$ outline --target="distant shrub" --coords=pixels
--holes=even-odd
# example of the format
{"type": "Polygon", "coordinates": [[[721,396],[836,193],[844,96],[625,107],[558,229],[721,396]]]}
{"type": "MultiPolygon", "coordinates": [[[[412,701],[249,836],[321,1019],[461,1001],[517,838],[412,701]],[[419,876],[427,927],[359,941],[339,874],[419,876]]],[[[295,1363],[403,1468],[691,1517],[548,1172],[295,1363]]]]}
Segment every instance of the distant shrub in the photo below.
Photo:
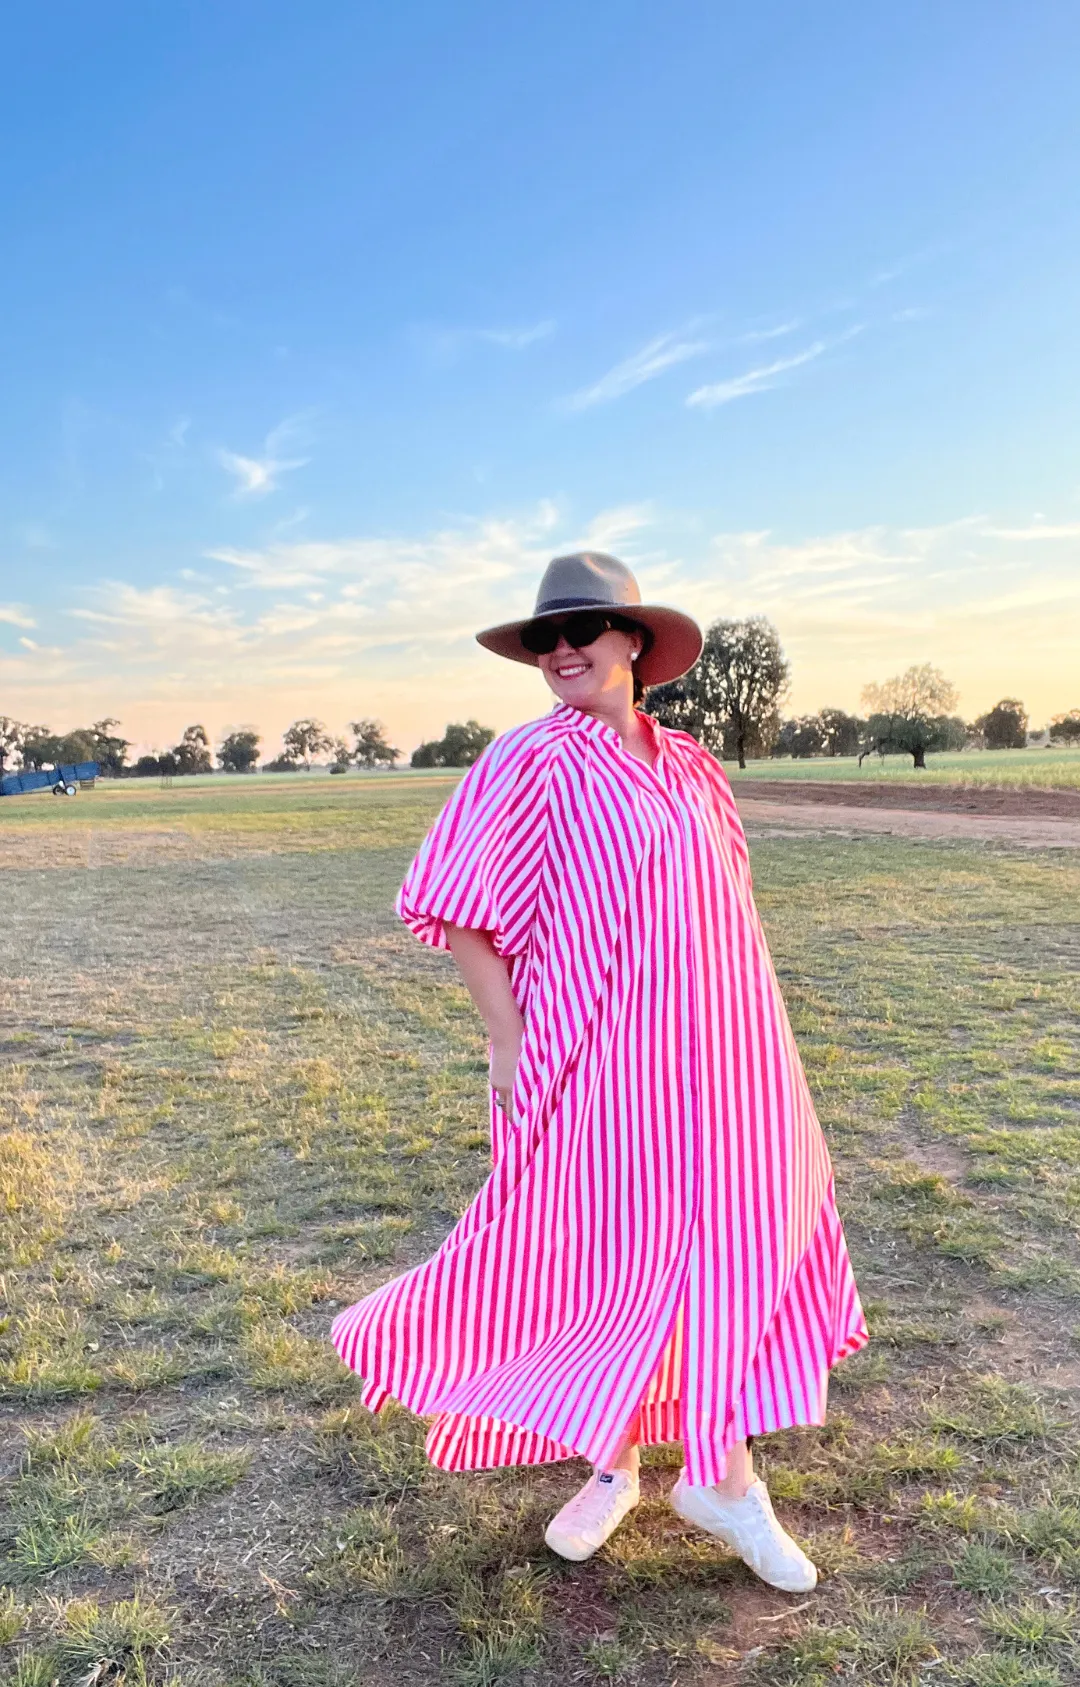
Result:
{"type": "Polygon", "coordinates": [[[433,767],[467,767],[475,762],[495,737],[494,731],[473,720],[463,723],[448,724],[442,740],[422,743],[412,754],[411,765],[416,768],[433,767]]]}
{"type": "Polygon", "coordinates": [[[226,736],[218,752],[218,759],[223,769],[228,772],[245,773],[253,770],[256,765],[260,739],[259,734],[252,729],[241,729],[232,732],[226,736]]]}
{"type": "Polygon", "coordinates": [[[981,735],[988,749],[1025,748],[1027,740],[1028,718],[1023,705],[1018,699],[1007,698],[1001,700],[989,711],[974,722],[975,732],[981,735]]]}

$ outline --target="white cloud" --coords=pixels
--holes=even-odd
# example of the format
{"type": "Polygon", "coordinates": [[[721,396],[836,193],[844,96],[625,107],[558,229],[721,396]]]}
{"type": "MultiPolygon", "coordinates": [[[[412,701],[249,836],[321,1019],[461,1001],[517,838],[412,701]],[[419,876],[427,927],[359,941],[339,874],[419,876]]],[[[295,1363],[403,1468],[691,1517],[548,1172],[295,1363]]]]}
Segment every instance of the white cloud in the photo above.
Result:
{"type": "Polygon", "coordinates": [[[663,333],[613,367],[595,383],[573,395],[566,402],[569,409],[577,410],[612,401],[644,383],[654,379],[681,363],[700,356],[712,349],[710,341],[688,337],[688,329],[663,333]]]}
{"type": "Polygon", "coordinates": [[[826,350],[826,342],[818,340],[801,352],[720,382],[705,385],[690,393],[686,400],[688,406],[710,409],[771,388],[777,384],[776,377],[816,359],[826,350]]]}
{"type": "Polygon", "coordinates": [[[37,623],[22,606],[11,604],[0,604],[0,622],[23,628],[34,628],[37,623]]]}
{"type": "Polygon", "coordinates": [[[309,459],[282,460],[270,457],[250,458],[221,448],[218,454],[220,462],[225,469],[236,477],[238,483],[234,492],[236,497],[260,496],[277,489],[279,477],[282,473],[305,466],[309,459]]]}
{"type": "Polygon", "coordinates": [[[530,326],[519,328],[506,328],[478,329],[464,332],[479,341],[509,350],[520,350],[525,349],[538,341],[549,337],[554,333],[556,325],[554,320],[546,319],[530,326]]]}
{"type": "Polygon", "coordinates": [[[266,436],[262,457],[249,457],[223,448],[218,451],[218,462],[238,480],[233,495],[237,498],[260,497],[277,490],[281,474],[304,467],[310,461],[309,457],[284,458],[278,454],[290,439],[297,435],[300,419],[290,418],[281,423],[266,436]]]}
{"type": "Polygon", "coordinates": [[[577,550],[626,551],[628,543],[643,529],[654,524],[655,516],[652,506],[646,503],[621,506],[600,513],[588,523],[580,539],[569,541],[569,549],[577,550]]]}
{"type": "Polygon", "coordinates": [[[1080,523],[1069,523],[1056,525],[1037,522],[1026,527],[1012,528],[987,526],[983,531],[984,536],[1009,541],[1024,541],[1071,540],[1080,538],[1080,523]]]}
{"type": "Polygon", "coordinates": [[[555,333],[557,325],[554,319],[542,319],[534,323],[517,326],[473,327],[449,327],[427,324],[414,326],[409,332],[409,337],[416,349],[425,357],[437,365],[447,365],[456,362],[471,346],[486,345],[509,351],[523,351],[555,333]]]}
{"type": "Polygon", "coordinates": [[[1080,524],[1036,524],[1061,535],[1058,545],[1031,546],[1026,527],[995,526],[984,513],[923,528],[867,527],[792,538],[763,530],[724,532],[682,545],[675,535],[699,531],[644,504],[621,505],[574,520],[547,501],[513,517],[495,516],[416,535],[358,535],[319,540],[280,536],[259,549],[216,549],[203,571],[166,582],[103,581],[73,613],[77,635],[62,649],[24,649],[0,655],[6,707],[11,714],[64,725],[115,713],[139,742],[173,743],[187,721],[203,718],[211,731],[238,719],[256,721],[270,745],[290,718],[315,713],[336,729],[361,713],[382,715],[395,742],[407,746],[470,714],[501,728],[543,711],[547,693],[531,669],[497,660],[475,646],[476,629],[529,612],[543,566],[552,554],[587,544],[614,550],[631,561],[647,599],[681,605],[702,620],[760,612],[774,620],[794,666],[793,712],[833,703],[855,708],[863,685],[922,660],[934,661],[961,687],[963,710],[974,715],[1008,693],[1023,697],[1036,722],[1077,703],[1075,650],[1080,646],[1080,524]]]}
{"type": "Polygon", "coordinates": [[[770,340],[788,335],[802,326],[802,319],[793,319],[770,328],[752,329],[738,336],[738,343],[753,343],[770,340]]]}
{"type": "Polygon", "coordinates": [[[165,584],[143,589],[122,581],[103,581],[92,593],[93,607],[72,609],[73,618],[105,630],[115,648],[126,648],[138,659],[139,652],[121,637],[129,631],[139,639],[147,660],[153,661],[163,649],[188,647],[193,656],[243,643],[244,632],[235,613],[203,593],[181,592],[165,584]]]}
{"type": "Polygon", "coordinates": [[[863,684],[921,661],[934,661],[961,687],[961,709],[973,716],[1007,694],[1023,697],[1036,723],[1076,702],[1075,650],[1080,647],[1080,526],[1034,558],[1026,551],[1027,529],[991,528],[980,515],[922,528],[869,527],[789,541],[763,531],[717,534],[703,556],[674,570],[665,581],[665,597],[688,608],[702,620],[760,612],[775,621],[793,665],[792,711],[798,713],[833,704],[856,707],[863,684]]]}
{"type": "MultiPolygon", "coordinates": [[[[316,622],[328,629],[345,616],[347,639],[356,647],[431,639],[444,644],[467,638],[479,627],[528,609],[538,577],[552,549],[558,514],[546,500],[522,519],[489,519],[461,528],[447,528],[417,539],[364,537],[334,541],[276,541],[260,550],[216,549],[209,557],[236,570],[245,592],[304,593],[303,614],[310,615],[312,591],[324,594],[316,622]]],[[[619,531],[626,532],[636,519],[623,510],[610,517],[619,531]]],[[[286,607],[280,600],[274,612],[279,618],[286,607]]]]}

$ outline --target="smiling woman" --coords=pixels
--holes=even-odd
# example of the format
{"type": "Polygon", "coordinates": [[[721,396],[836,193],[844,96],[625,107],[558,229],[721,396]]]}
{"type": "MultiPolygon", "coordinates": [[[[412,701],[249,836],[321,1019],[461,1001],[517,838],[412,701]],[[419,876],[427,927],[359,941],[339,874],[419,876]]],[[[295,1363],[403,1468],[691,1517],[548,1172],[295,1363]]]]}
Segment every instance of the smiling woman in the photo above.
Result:
{"type": "Polygon", "coordinates": [[[831,1170],[753,902],[745,840],[727,782],[711,755],[687,735],[666,731],[634,706],[635,673],[672,679],[697,659],[701,631],[680,611],[642,604],[634,576],[613,557],[588,553],[556,559],[544,575],[534,615],[478,634],[485,647],[540,668],[559,701],[550,715],[498,738],[462,781],[421,849],[399,896],[398,911],[421,941],[451,950],[489,1032],[494,1172],[436,1255],[338,1316],[333,1339],[375,1410],[392,1397],[435,1421],[426,1444],[435,1465],[457,1470],[588,1457],[594,1475],[548,1526],[548,1546],[570,1560],[590,1558],[638,1501],[638,1445],[682,1439],[687,1464],[670,1497],[678,1514],[731,1545],[766,1582],[792,1591],[813,1587],[817,1570],[776,1521],[765,1485],[753,1476],[750,1436],[824,1419],[828,1368],[868,1339],[834,1200],[831,1170]]]}

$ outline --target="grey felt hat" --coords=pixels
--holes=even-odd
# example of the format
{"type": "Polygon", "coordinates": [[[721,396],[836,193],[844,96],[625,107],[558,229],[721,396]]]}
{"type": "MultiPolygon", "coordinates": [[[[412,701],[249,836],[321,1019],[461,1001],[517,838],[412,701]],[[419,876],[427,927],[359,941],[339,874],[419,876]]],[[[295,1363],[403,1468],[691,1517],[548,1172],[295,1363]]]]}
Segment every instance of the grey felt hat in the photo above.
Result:
{"type": "Polygon", "coordinates": [[[525,649],[520,640],[521,629],[536,619],[562,616],[578,610],[595,609],[612,611],[648,629],[653,637],[648,651],[643,651],[636,665],[637,676],[647,687],[675,679],[692,667],[702,651],[703,635],[693,618],[673,608],[643,604],[637,581],[627,566],[607,553],[582,552],[555,558],[548,564],[540,583],[533,615],[481,631],[476,636],[479,643],[496,654],[531,665],[538,665],[538,657],[525,649]]]}

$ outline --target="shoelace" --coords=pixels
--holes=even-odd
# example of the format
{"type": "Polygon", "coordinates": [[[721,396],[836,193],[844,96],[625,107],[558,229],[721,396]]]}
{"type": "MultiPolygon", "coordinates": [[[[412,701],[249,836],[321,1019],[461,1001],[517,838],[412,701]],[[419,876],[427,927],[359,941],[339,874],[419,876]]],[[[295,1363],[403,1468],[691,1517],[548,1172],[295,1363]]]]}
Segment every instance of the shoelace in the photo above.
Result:
{"type": "Polygon", "coordinates": [[[743,1499],[749,1499],[754,1503],[745,1520],[745,1525],[757,1544],[773,1543],[781,1545],[786,1537],[786,1533],[779,1524],[770,1505],[759,1492],[751,1491],[743,1499]]]}
{"type": "Polygon", "coordinates": [[[747,1519],[751,1533],[759,1540],[773,1537],[774,1531],[775,1519],[760,1500],[760,1496],[754,1495],[752,1509],[749,1513],[747,1519]]]}

